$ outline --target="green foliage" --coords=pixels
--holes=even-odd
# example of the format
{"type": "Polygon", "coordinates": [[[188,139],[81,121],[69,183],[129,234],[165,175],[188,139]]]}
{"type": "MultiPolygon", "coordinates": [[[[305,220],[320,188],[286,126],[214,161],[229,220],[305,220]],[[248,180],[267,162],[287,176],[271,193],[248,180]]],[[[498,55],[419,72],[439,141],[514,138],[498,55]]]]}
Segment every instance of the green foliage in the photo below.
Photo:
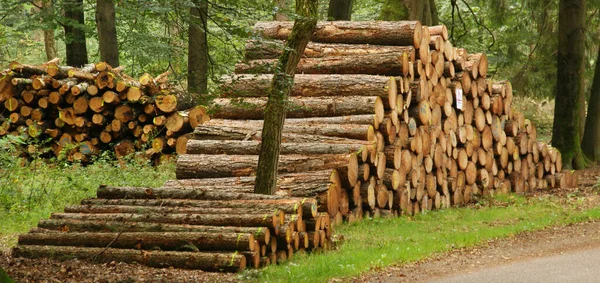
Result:
{"type": "Polygon", "coordinates": [[[61,211],[66,205],[75,204],[85,198],[93,197],[99,185],[103,184],[119,186],[143,186],[156,187],[162,185],[166,180],[174,178],[175,167],[173,163],[164,164],[154,168],[148,162],[135,159],[126,160],[121,163],[101,157],[92,164],[87,166],[72,164],[63,161],[36,159],[32,161],[27,161],[20,158],[15,148],[11,144],[15,141],[10,141],[5,138],[0,140],[0,195],[0,225],[2,232],[7,234],[26,231],[37,223],[39,219],[47,218],[53,212],[61,211]]]}
{"type": "Polygon", "coordinates": [[[529,199],[517,196],[499,196],[484,201],[475,207],[442,210],[418,215],[413,218],[405,217],[389,219],[376,219],[342,225],[336,232],[344,236],[345,241],[337,250],[311,255],[295,255],[289,264],[271,266],[258,273],[246,272],[243,276],[261,282],[326,282],[333,278],[345,278],[358,275],[363,272],[400,263],[412,262],[453,249],[479,245],[491,239],[509,237],[521,232],[537,230],[553,225],[564,225],[600,218],[600,208],[581,208],[584,200],[580,197],[574,196],[566,200],[553,197],[529,199]]]}
{"type": "Polygon", "coordinates": [[[0,282],[5,283],[14,283],[14,282],[2,268],[0,268],[0,282]]]}

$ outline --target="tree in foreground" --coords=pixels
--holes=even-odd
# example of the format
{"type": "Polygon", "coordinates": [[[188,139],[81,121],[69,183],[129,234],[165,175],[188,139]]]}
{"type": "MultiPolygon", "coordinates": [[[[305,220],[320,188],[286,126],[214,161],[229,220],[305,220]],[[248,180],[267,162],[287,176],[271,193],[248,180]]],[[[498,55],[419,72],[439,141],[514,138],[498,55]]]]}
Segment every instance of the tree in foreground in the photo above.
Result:
{"type": "Polygon", "coordinates": [[[66,65],[78,67],[88,63],[88,56],[86,44],[85,24],[84,15],[84,5],[83,0],[65,0],[63,5],[65,20],[64,26],[66,50],[66,65]]]}
{"type": "Polygon", "coordinates": [[[96,20],[98,35],[98,39],[100,56],[100,60],[106,62],[113,67],[119,67],[119,51],[117,37],[115,13],[115,4],[114,0],[97,0],[96,5],[96,20]]]}
{"type": "Polygon", "coordinates": [[[598,61],[600,58],[600,49],[599,47],[595,70],[587,112],[587,118],[585,124],[585,129],[582,142],[582,149],[588,159],[596,162],[600,161],[600,65],[598,61]]]}
{"type": "Polygon", "coordinates": [[[208,24],[208,1],[204,0],[196,0],[190,10],[190,15],[189,30],[188,34],[189,38],[188,43],[188,91],[195,96],[206,93],[207,91],[209,59],[208,54],[207,28],[208,24]]]}
{"type": "Polygon", "coordinates": [[[561,0],[559,6],[559,40],[557,64],[557,84],[555,104],[555,112],[552,136],[552,145],[559,149],[562,155],[563,165],[566,169],[574,168],[581,169],[586,167],[586,160],[581,149],[581,140],[582,134],[579,126],[582,122],[580,116],[585,107],[584,86],[585,27],[585,0],[561,0]]]}
{"type": "Polygon", "coordinates": [[[261,149],[259,156],[254,192],[262,194],[274,194],[276,189],[277,172],[280,150],[282,130],[286,114],[286,104],[294,81],[295,69],[316,26],[318,9],[318,0],[296,0],[296,12],[297,16],[291,33],[286,42],[284,50],[278,61],[273,79],[267,104],[265,109],[261,149]]]}
{"type": "Polygon", "coordinates": [[[337,20],[335,21],[343,20],[347,21],[351,20],[352,9],[353,5],[353,0],[330,0],[328,10],[328,20],[337,20]]]}

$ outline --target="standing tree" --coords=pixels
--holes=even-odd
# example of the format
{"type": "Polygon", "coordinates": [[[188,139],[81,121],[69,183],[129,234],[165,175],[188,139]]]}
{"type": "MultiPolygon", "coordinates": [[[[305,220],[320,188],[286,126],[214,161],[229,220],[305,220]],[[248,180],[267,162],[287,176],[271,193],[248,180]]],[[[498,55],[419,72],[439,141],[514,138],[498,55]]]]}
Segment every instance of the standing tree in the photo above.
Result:
{"type": "Polygon", "coordinates": [[[559,39],[557,65],[557,86],[555,104],[555,112],[552,137],[552,144],[561,151],[564,168],[571,168],[580,169],[586,167],[586,161],[581,148],[581,140],[582,134],[579,127],[581,122],[580,114],[584,109],[585,104],[584,89],[584,67],[585,45],[585,0],[560,0],[559,9],[559,39]]]}
{"type": "Polygon", "coordinates": [[[431,26],[440,24],[439,23],[437,8],[434,0],[386,0],[380,14],[380,20],[419,20],[425,25],[431,26]]]}
{"type": "Polygon", "coordinates": [[[587,112],[587,118],[585,124],[585,129],[582,142],[582,149],[586,156],[593,161],[600,161],[600,65],[598,61],[600,58],[600,49],[599,47],[594,76],[587,112]]]}
{"type": "Polygon", "coordinates": [[[58,53],[54,33],[54,15],[53,4],[52,0],[44,0],[40,6],[42,7],[40,12],[43,25],[44,25],[43,31],[44,35],[44,40],[46,56],[47,60],[51,60],[54,58],[58,57],[58,53]]]}
{"type": "Polygon", "coordinates": [[[296,13],[298,18],[296,19],[290,35],[287,40],[282,54],[279,58],[272,81],[268,101],[265,109],[261,148],[258,164],[254,192],[262,194],[274,194],[276,189],[277,173],[283,124],[286,116],[286,106],[288,97],[294,82],[294,78],[296,67],[313,32],[316,26],[318,14],[318,0],[296,0],[296,13]]]}
{"type": "Polygon", "coordinates": [[[97,0],[96,13],[96,20],[98,35],[100,56],[100,60],[106,62],[113,67],[119,66],[119,51],[117,37],[115,17],[115,5],[114,0],[97,0]]]}
{"type": "Polygon", "coordinates": [[[207,29],[208,0],[196,0],[193,7],[190,8],[189,36],[188,45],[188,92],[195,94],[204,94],[207,92],[208,70],[208,49],[206,27],[207,29]]]}
{"type": "Polygon", "coordinates": [[[65,20],[64,27],[65,35],[66,53],[67,65],[78,67],[88,63],[86,41],[84,15],[83,0],[64,0],[63,5],[65,20]]]}
{"type": "Polygon", "coordinates": [[[343,20],[347,21],[351,20],[352,8],[353,4],[353,0],[330,0],[328,10],[328,20],[334,20],[339,21],[343,20]]]}
{"type": "Polygon", "coordinates": [[[275,4],[276,12],[274,15],[273,20],[278,21],[287,21],[289,20],[288,16],[284,12],[287,7],[287,1],[289,0],[275,0],[275,4]]]}

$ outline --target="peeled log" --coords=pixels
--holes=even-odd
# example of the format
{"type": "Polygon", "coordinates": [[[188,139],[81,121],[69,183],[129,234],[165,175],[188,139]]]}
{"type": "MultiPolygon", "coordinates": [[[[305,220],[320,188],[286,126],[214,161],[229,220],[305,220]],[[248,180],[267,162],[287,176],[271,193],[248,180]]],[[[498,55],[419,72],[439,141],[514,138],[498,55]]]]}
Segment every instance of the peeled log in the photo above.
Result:
{"type": "Polygon", "coordinates": [[[96,262],[109,262],[116,261],[128,263],[137,263],[152,267],[161,268],[167,268],[169,267],[191,269],[199,269],[207,271],[218,271],[237,272],[245,269],[246,265],[246,258],[243,254],[222,252],[218,253],[198,252],[148,251],[142,252],[135,250],[92,248],[68,247],[42,246],[18,246],[13,249],[13,254],[15,257],[36,258],[74,258],[89,260],[96,262]]]}
{"type": "Polygon", "coordinates": [[[156,246],[162,250],[169,250],[194,249],[194,245],[198,250],[231,250],[250,251],[254,250],[254,237],[249,233],[221,233],[199,232],[130,232],[116,233],[74,232],[72,233],[34,233],[24,234],[19,236],[19,245],[42,245],[65,246],[96,247],[107,247],[127,249],[148,250],[155,249],[156,246]]]}
{"type": "MultiPolygon", "coordinates": [[[[315,30],[311,38],[313,42],[339,43],[362,44],[387,45],[413,46],[419,49],[422,39],[422,24],[418,21],[396,21],[392,22],[382,21],[368,21],[363,22],[355,21],[333,21],[331,22],[318,22],[315,30]]],[[[258,22],[254,25],[254,29],[260,33],[263,37],[283,40],[287,39],[292,30],[293,22],[270,22],[258,22]]]]}
{"type": "MultiPolygon", "coordinates": [[[[260,151],[260,141],[234,141],[196,140],[189,140],[187,144],[187,154],[217,154],[240,155],[258,155],[260,151]]],[[[359,143],[355,144],[329,144],[325,142],[323,143],[281,143],[281,154],[335,154],[350,153],[360,151],[363,145],[359,143]]]]}
{"type": "MultiPolygon", "coordinates": [[[[400,46],[380,45],[358,44],[325,43],[309,42],[306,47],[302,56],[305,58],[318,58],[338,56],[350,56],[380,54],[400,54],[407,53],[409,57],[409,61],[414,61],[415,57],[414,46],[400,46]]],[[[246,43],[245,60],[264,59],[277,59],[282,53],[285,42],[280,40],[250,40],[246,43]]]]}
{"type": "MultiPolygon", "coordinates": [[[[384,117],[384,107],[383,100],[379,97],[345,96],[347,97],[317,97],[319,98],[307,97],[299,98],[291,97],[288,102],[288,109],[286,117],[291,118],[325,117],[349,115],[374,114],[379,115],[379,123],[384,117]]],[[[214,99],[214,104],[209,111],[211,118],[234,119],[263,119],[264,110],[267,100],[266,96],[258,98],[231,99],[223,98],[214,99]]]]}
{"type": "MultiPolygon", "coordinates": [[[[310,75],[304,74],[296,74],[294,78],[294,83],[290,96],[318,97],[323,96],[376,96],[387,97],[388,93],[386,89],[388,77],[372,75],[354,75],[350,74],[346,75],[332,74],[328,75],[314,74],[310,75]]],[[[221,97],[265,97],[269,95],[269,91],[273,75],[269,74],[259,74],[255,75],[243,74],[222,77],[224,82],[220,90],[221,97]]]]}
{"type": "MultiPolygon", "coordinates": [[[[240,176],[248,176],[256,173],[256,168],[258,161],[258,155],[241,155],[237,156],[223,155],[194,155],[186,154],[178,156],[176,173],[177,179],[202,178],[227,177],[240,176]]],[[[349,161],[349,154],[325,154],[321,155],[281,155],[279,162],[278,171],[282,173],[288,173],[332,169],[346,167],[349,161]]]]}

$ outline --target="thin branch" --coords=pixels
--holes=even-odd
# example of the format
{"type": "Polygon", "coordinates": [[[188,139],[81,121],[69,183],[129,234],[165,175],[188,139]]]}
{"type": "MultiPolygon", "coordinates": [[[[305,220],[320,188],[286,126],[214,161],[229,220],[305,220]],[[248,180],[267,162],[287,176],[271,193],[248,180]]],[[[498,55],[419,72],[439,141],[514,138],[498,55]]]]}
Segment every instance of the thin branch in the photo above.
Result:
{"type": "Polygon", "coordinates": [[[488,32],[492,37],[492,42],[490,46],[488,46],[488,50],[489,49],[495,44],[495,37],[490,29],[486,26],[481,23],[476,15],[472,9],[469,5],[465,0],[461,0],[467,7],[473,16],[474,19],[476,23],[477,24],[487,30],[488,32]]]}

